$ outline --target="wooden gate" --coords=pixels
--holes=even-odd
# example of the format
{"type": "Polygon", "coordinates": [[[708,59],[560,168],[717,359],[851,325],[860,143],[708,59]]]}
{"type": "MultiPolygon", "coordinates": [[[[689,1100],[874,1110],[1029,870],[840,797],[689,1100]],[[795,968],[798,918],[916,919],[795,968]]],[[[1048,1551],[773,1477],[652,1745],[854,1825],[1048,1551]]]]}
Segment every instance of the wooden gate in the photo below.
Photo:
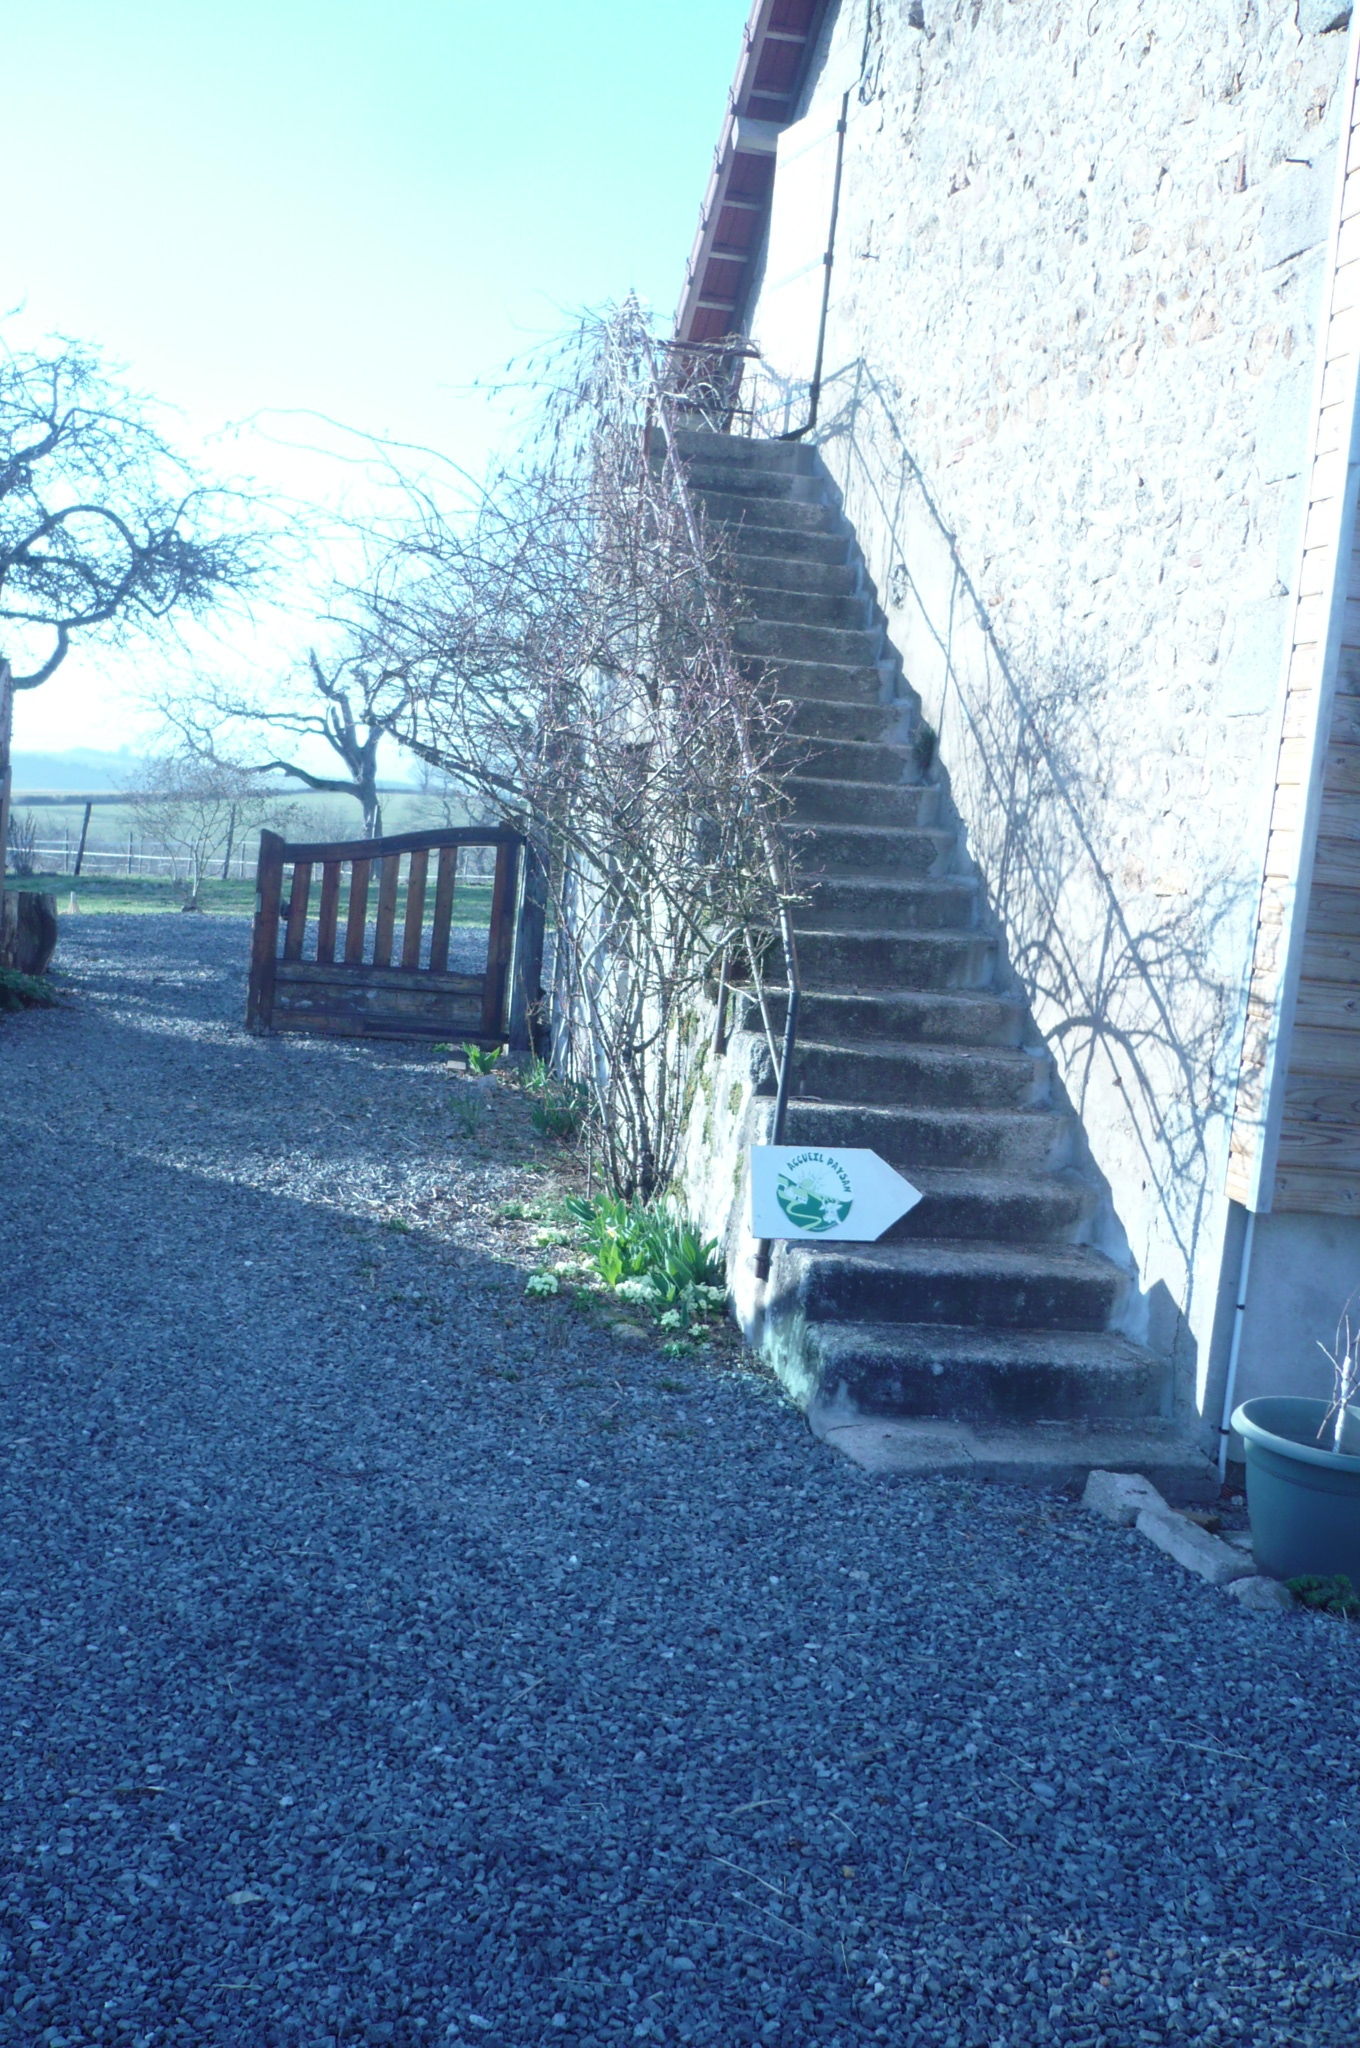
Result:
{"type": "Polygon", "coordinates": [[[289,845],[277,833],[262,831],[246,1023],[257,1032],[282,1031],[370,1037],[451,1038],[489,1044],[506,1040],[522,839],[510,829],[483,827],[403,834],[365,841],[289,845]],[[458,903],[490,889],[485,958],[481,958],[480,922],[456,924],[458,903]],[[313,879],[320,868],[320,893],[313,909],[313,879]],[[370,886],[376,878],[376,905],[370,917],[370,886]],[[487,876],[470,872],[477,865],[491,866],[487,876]],[[285,870],[292,873],[285,902],[285,870]]]}

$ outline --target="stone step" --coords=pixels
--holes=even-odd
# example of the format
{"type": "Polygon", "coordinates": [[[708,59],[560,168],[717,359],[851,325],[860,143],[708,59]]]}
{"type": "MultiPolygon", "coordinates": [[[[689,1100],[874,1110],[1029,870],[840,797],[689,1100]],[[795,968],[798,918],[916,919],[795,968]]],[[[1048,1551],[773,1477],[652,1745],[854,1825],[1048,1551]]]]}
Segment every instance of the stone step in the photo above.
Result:
{"type": "Polygon", "coordinates": [[[803,987],[847,992],[912,987],[928,990],[989,987],[996,959],[996,941],[981,931],[888,932],[811,929],[798,932],[798,952],[803,987]]]}
{"type": "MultiPolygon", "coordinates": [[[[883,702],[885,697],[885,677],[879,666],[785,661],[751,660],[740,662],[743,673],[758,678],[767,678],[777,694],[796,700],[806,698],[845,704],[883,702]]],[[[914,700],[899,700],[900,708],[914,709],[914,700]]]]}
{"type": "Polygon", "coordinates": [[[806,1102],[797,1097],[787,1104],[785,1143],[836,1148],[862,1147],[876,1151],[910,1180],[913,1167],[1030,1175],[1054,1172],[1070,1164],[1071,1119],[1052,1110],[1036,1109],[1007,1111],[806,1102]]]}
{"type": "Polygon", "coordinates": [[[988,1245],[939,1241],[885,1245],[788,1244],[777,1275],[783,1309],[791,1296],[810,1323],[843,1320],[942,1325],[963,1329],[1106,1332],[1126,1285],[1126,1276],[1105,1256],[1089,1247],[988,1245]]]}
{"type": "Polygon", "coordinates": [[[778,590],[836,595],[853,595],[859,586],[859,572],[853,564],[811,562],[801,557],[786,557],[775,554],[748,554],[732,565],[737,588],[754,596],[756,592],[778,590]]]}
{"type": "Polygon", "coordinates": [[[677,428],[675,436],[676,455],[687,463],[695,461],[719,464],[733,472],[778,470],[807,475],[815,472],[817,464],[816,450],[800,443],[742,437],[700,428],[677,428]]]}
{"type": "Polygon", "coordinates": [[[918,1166],[910,1177],[924,1199],[886,1231],[879,1242],[938,1238],[989,1242],[1072,1243],[1083,1241],[1097,1206],[1092,1186],[1071,1168],[1053,1174],[1011,1175],[918,1166]]]}
{"type": "Polygon", "coordinates": [[[713,496],[738,498],[747,503],[757,498],[794,500],[805,502],[823,500],[824,492],[815,478],[788,468],[773,468],[751,465],[742,466],[695,457],[686,462],[686,478],[690,489],[703,503],[713,496]]]}
{"type": "MultiPolygon", "coordinates": [[[[844,993],[805,989],[800,1004],[800,1036],[844,1042],[888,1038],[901,1041],[982,1046],[1015,1046],[1020,1043],[1025,1015],[1020,1000],[984,990],[953,993],[900,988],[866,993],[844,993]]],[[[766,1000],[775,1032],[782,1032],[787,1007],[784,990],[768,990],[766,1000]]],[[[742,1020],[746,1029],[761,1030],[759,1015],[749,998],[742,1020]]]]}
{"type": "Polygon", "coordinates": [[[837,595],[799,590],[749,586],[743,590],[744,609],[750,621],[768,624],[819,626],[862,631],[870,627],[871,604],[866,594],[837,595]]]}
{"type": "Polygon", "coordinates": [[[940,792],[936,785],[917,782],[867,788],[863,781],[802,772],[788,777],[785,785],[793,806],[793,819],[798,823],[870,823],[889,827],[930,826],[939,812],[940,792]]]}
{"type": "Polygon", "coordinates": [[[934,1325],[883,1324],[859,1321],[811,1326],[808,1335],[809,1367],[815,1376],[818,1402],[825,1409],[850,1407],[862,1414],[1007,1423],[1076,1420],[1115,1422],[1159,1419],[1169,1394],[1167,1365],[1140,1346],[1110,1332],[1005,1332],[934,1325]]]}
{"type": "MultiPolygon", "coordinates": [[[[818,739],[809,743],[798,764],[799,777],[882,786],[887,789],[920,780],[919,769],[913,749],[907,745],[818,739]]],[[[860,787],[859,816],[863,820],[867,809],[877,816],[878,797],[860,787]]]]}
{"type": "Polygon", "coordinates": [[[1051,1063],[1047,1052],[995,1047],[921,1045],[909,1041],[831,1042],[807,1039],[800,1034],[795,1056],[792,1084],[799,1099],[841,1103],[999,1109],[1031,1108],[1048,1102],[1051,1082],[1051,1063]]]}
{"type": "Polygon", "coordinates": [[[879,628],[787,624],[757,619],[739,621],[734,629],[733,644],[737,652],[770,660],[813,661],[858,667],[875,665],[882,645],[882,634],[879,628]]]}
{"type": "Polygon", "coordinates": [[[804,531],[777,528],[752,522],[724,526],[723,536],[737,567],[748,558],[778,558],[787,563],[794,559],[802,559],[821,564],[844,565],[850,561],[850,540],[846,533],[839,531],[804,531]]]}
{"type": "Polygon", "coordinates": [[[847,702],[815,697],[795,698],[789,730],[842,743],[846,742],[904,744],[915,721],[914,706],[903,700],[887,703],[881,701],[847,702]]]}
{"type": "Polygon", "coordinates": [[[821,501],[810,502],[781,497],[767,498],[720,491],[697,491],[694,500],[703,507],[708,519],[732,531],[773,530],[779,534],[781,548],[787,535],[801,534],[822,536],[836,534],[841,527],[841,516],[835,507],[821,501]]]}
{"type": "Polygon", "coordinates": [[[795,848],[800,877],[809,888],[825,877],[868,873],[889,876],[940,876],[946,873],[957,846],[957,832],[943,829],[908,829],[871,825],[822,825],[795,828],[795,848]]]}
{"type": "Polygon", "coordinates": [[[836,927],[847,933],[858,931],[897,932],[924,930],[969,930],[977,924],[978,883],[969,876],[888,879],[860,876],[836,877],[806,882],[807,898],[794,912],[796,926],[820,930],[836,927]]]}
{"type": "Polygon", "coordinates": [[[703,455],[693,455],[684,467],[684,478],[698,499],[716,495],[720,498],[809,498],[809,494],[817,494],[817,479],[795,469],[771,469],[760,463],[716,463],[703,455]]]}
{"type": "MultiPolygon", "coordinates": [[[[1221,1491],[1217,1468],[1176,1421],[1027,1422],[1022,1425],[860,1415],[848,1404],[822,1404],[814,1400],[807,1409],[811,1433],[872,1475],[963,1477],[1043,1490],[1080,1492],[1092,1470],[1138,1473],[1149,1479],[1168,1502],[1213,1504],[1221,1491]]],[[[778,1365],[795,1398],[805,1398],[800,1378],[778,1365]]]]}

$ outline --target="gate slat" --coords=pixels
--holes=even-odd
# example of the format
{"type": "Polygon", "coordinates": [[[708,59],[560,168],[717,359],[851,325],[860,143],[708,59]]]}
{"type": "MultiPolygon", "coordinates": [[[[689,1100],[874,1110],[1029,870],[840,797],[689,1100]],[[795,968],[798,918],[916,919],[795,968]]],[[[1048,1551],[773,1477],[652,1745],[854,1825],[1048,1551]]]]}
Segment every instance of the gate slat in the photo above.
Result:
{"type": "Polygon", "coordinates": [[[439,851],[435,904],[431,936],[430,971],[442,973],[447,969],[458,850],[457,846],[444,846],[439,851]]]}
{"type": "Polygon", "coordinates": [[[359,964],[363,962],[366,932],[367,901],[369,885],[370,861],[355,859],[351,865],[351,879],[344,956],[345,964],[359,964]]]}
{"type": "Polygon", "coordinates": [[[341,864],[337,861],[324,862],[320,902],[317,947],[317,959],[319,963],[328,964],[334,961],[341,864]]]}
{"type": "Polygon", "coordinates": [[[292,874],[292,887],[283,956],[286,962],[301,960],[308,911],[312,869],[311,862],[299,861],[294,863],[292,874]]]}
{"type": "Polygon", "coordinates": [[[410,855],[408,874],[408,896],[401,957],[401,966],[406,969],[419,969],[428,865],[428,851],[417,851],[410,855]]]}
{"type": "Polygon", "coordinates": [[[373,960],[374,965],[386,966],[390,964],[394,930],[401,855],[392,854],[383,858],[381,865],[373,960]]]}

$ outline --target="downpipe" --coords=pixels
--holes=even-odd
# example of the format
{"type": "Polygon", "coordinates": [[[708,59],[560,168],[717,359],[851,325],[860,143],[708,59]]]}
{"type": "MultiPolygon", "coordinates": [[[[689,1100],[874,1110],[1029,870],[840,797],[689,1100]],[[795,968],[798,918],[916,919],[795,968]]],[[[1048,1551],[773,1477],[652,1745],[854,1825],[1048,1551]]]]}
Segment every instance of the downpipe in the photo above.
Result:
{"type": "Polygon", "coordinates": [[[1219,1433],[1218,1473],[1221,1484],[1225,1483],[1239,1359],[1253,1246],[1256,1212],[1248,1211],[1239,1268],[1233,1329],[1219,1433]]]}
{"type": "Polygon", "coordinates": [[[848,116],[849,92],[843,95],[840,117],[837,124],[837,145],[828,244],[823,258],[824,274],[816,350],[809,396],[809,417],[802,427],[789,431],[778,437],[782,441],[796,442],[812,431],[817,425],[823,367],[825,341],[842,177],[844,145],[848,116]]]}

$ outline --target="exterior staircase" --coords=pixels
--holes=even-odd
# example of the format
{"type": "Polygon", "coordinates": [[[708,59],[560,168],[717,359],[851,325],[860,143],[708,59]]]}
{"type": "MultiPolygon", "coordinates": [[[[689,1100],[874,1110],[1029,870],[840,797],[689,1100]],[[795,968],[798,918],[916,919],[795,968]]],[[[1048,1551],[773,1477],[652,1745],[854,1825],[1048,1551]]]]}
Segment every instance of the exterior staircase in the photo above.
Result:
{"type": "Polygon", "coordinates": [[[1171,1366],[1116,1331],[1130,1276],[1093,1244],[1098,1190],[1077,1168],[1074,1117],[1055,1097],[1052,1063],[1004,973],[940,778],[925,759],[917,701],[902,686],[856,543],[813,448],[695,431],[676,437],[695,497],[725,531],[741,604],[738,649],[769,668],[792,703],[800,757],[790,782],[805,901],[796,918],[803,992],[785,1142],[874,1149],[922,1190],[922,1202],[875,1244],[777,1245],[763,1314],[765,1349],[818,1430],[867,1464],[1061,1480],[1096,1465],[1143,1469],[1184,1498],[1217,1490],[1209,1467],[1175,1423],[1171,1366]]]}

